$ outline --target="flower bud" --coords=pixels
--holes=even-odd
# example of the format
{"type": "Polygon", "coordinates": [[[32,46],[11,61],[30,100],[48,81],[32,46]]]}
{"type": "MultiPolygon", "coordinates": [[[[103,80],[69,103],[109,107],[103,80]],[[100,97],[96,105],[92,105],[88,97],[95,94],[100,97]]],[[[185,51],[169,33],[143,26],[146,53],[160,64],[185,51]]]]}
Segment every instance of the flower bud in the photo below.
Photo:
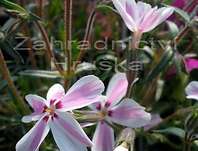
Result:
{"type": "Polygon", "coordinates": [[[116,147],[114,151],[129,151],[129,148],[126,142],[123,142],[122,144],[117,147],[116,147]]]}

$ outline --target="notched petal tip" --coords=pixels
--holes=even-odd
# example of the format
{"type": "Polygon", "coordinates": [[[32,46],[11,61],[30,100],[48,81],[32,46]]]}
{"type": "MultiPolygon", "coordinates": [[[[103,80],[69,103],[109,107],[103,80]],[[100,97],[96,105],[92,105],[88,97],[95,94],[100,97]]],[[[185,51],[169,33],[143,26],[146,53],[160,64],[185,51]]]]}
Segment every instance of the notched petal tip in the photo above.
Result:
{"type": "Polygon", "coordinates": [[[127,126],[132,128],[136,128],[145,126],[146,125],[150,122],[151,118],[151,114],[145,111],[145,108],[141,106],[137,103],[134,101],[130,99],[125,99],[127,100],[124,100],[119,104],[116,106],[111,110],[112,112],[111,116],[109,117],[112,121],[121,125],[127,126]]]}
{"type": "Polygon", "coordinates": [[[49,104],[51,100],[61,99],[65,94],[65,91],[62,85],[58,83],[57,83],[53,85],[49,88],[49,89],[47,93],[47,101],[49,104]]]}

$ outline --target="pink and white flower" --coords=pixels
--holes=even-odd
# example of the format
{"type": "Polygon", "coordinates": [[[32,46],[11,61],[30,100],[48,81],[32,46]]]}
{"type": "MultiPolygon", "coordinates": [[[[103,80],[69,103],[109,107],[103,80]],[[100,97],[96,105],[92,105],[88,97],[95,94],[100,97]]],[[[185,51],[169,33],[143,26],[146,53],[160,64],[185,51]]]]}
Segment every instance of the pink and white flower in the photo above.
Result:
{"type": "Polygon", "coordinates": [[[158,9],[158,7],[156,7],[152,8],[151,5],[140,1],[136,2],[135,0],[112,0],[114,5],[118,11],[125,23],[129,30],[133,32],[143,33],[148,32],[152,30],[157,26],[163,22],[170,16],[171,16],[174,11],[174,8],[170,7],[163,7],[158,9]]]}
{"type": "Polygon", "coordinates": [[[162,122],[162,119],[159,114],[151,114],[151,119],[149,123],[148,124],[144,126],[144,130],[147,131],[151,129],[156,126],[162,122]]]}
{"type": "Polygon", "coordinates": [[[190,83],[189,84],[186,88],[186,92],[188,100],[189,99],[193,99],[198,100],[198,81],[193,81],[190,83]]]}
{"type": "Polygon", "coordinates": [[[50,129],[51,130],[56,143],[61,151],[86,151],[88,146],[92,146],[92,143],[83,130],[79,124],[72,116],[68,111],[75,109],[81,108],[97,101],[99,96],[100,96],[104,89],[103,83],[95,76],[90,75],[82,78],[75,83],[69,90],[65,95],[64,89],[60,84],[56,84],[51,87],[48,92],[46,99],[36,95],[27,95],[26,98],[27,101],[34,111],[31,115],[25,116],[23,117],[22,121],[27,123],[33,121],[38,121],[35,125],[16,145],[16,151],[38,151],[41,144],[44,139],[47,135],[50,129]]]}
{"type": "Polygon", "coordinates": [[[111,124],[115,123],[132,128],[136,128],[141,127],[149,123],[151,116],[149,113],[145,112],[145,108],[141,106],[137,103],[131,99],[124,99],[121,101],[122,98],[126,95],[127,91],[128,83],[127,79],[126,74],[122,73],[117,73],[111,80],[108,87],[106,92],[106,96],[101,97],[101,102],[94,103],[89,107],[93,110],[99,115],[99,119],[95,133],[93,137],[93,144],[92,151],[112,151],[114,146],[114,132],[112,128],[105,122],[107,122],[111,124]]]}

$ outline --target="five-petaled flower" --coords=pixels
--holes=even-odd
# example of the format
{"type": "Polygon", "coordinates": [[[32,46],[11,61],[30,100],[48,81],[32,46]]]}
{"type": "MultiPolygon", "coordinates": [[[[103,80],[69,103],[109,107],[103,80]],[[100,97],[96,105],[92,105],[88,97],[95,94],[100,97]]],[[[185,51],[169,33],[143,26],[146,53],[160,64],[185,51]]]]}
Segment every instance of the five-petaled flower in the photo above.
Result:
{"type": "Polygon", "coordinates": [[[115,123],[132,128],[136,128],[141,127],[149,123],[151,116],[149,113],[145,112],[145,108],[141,106],[137,103],[131,99],[127,99],[120,100],[126,95],[128,84],[126,74],[122,73],[116,73],[118,74],[114,75],[110,82],[106,92],[106,96],[101,97],[101,102],[93,103],[90,107],[93,111],[99,115],[99,117],[97,127],[95,133],[93,137],[93,144],[92,151],[112,151],[114,146],[114,132],[112,128],[106,123],[110,123],[111,124],[115,123]]]}
{"type": "Polygon", "coordinates": [[[152,9],[151,5],[140,1],[136,3],[136,1],[134,0],[112,0],[114,5],[118,11],[125,23],[129,30],[136,33],[143,33],[148,32],[152,30],[157,26],[163,22],[170,16],[171,16],[174,11],[174,8],[172,7],[163,7],[158,9],[158,7],[157,6],[153,8],[152,9]]]}
{"type": "Polygon", "coordinates": [[[193,99],[198,100],[198,81],[193,81],[190,83],[189,84],[186,88],[186,92],[188,100],[189,99],[193,99]]]}
{"type": "Polygon", "coordinates": [[[78,123],[72,116],[68,111],[86,106],[97,101],[99,97],[104,90],[104,86],[102,82],[96,76],[90,75],[82,78],[75,83],[69,90],[65,95],[64,89],[60,84],[56,84],[52,86],[49,90],[47,94],[47,98],[45,99],[36,95],[27,95],[26,99],[31,107],[35,110],[33,114],[23,117],[22,121],[25,122],[38,121],[32,129],[17,143],[16,147],[16,151],[38,151],[41,144],[44,139],[47,135],[50,129],[51,129],[54,138],[56,143],[61,151],[86,151],[88,146],[92,146],[92,143],[78,123]]]}

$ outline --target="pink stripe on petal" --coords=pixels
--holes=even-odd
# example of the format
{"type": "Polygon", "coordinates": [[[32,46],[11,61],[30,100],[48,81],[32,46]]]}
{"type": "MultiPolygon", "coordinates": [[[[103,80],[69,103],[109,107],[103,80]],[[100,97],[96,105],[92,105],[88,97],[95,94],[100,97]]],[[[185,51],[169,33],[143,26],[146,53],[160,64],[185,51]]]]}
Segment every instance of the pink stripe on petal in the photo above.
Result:
{"type": "Polygon", "coordinates": [[[43,98],[37,95],[35,95],[29,94],[31,95],[26,95],[25,98],[31,107],[34,109],[35,113],[39,113],[38,114],[42,113],[45,106],[46,106],[45,101],[47,101],[43,98]]]}
{"type": "Polygon", "coordinates": [[[129,30],[134,31],[135,31],[137,30],[137,26],[135,22],[135,20],[133,20],[133,18],[127,13],[126,8],[126,1],[129,1],[127,0],[121,0],[123,1],[118,0],[114,0],[112,1],[114,5],[118,11],[125,23],[129,30]]]}
{"type": "Polygon", "coordinates": [[[113,122],[118,123],[118,124],[133,128],[141,127],[144,126],[149,123],[151,119],[151,115],[148,113],[144,111],[144,107],[140,106],[139,104],[134,101],[130,99],[125,99],[119,104],[110,110],[111,113],[109,117],[109,119],[113,122]]]}
{"type": "Polygon", "coordinates": [[[149,4],[144,3],[140,1],[138,1],[137,6],[138,11],[139,15],[137,21],[136,22],[138,26],[143,20],[146,15],[151,9],[151,5],[149,4]]]}
{"type": "Polygon", "coordinates": [[[92,148],[92,151],[113,151],[114,143],[114,133],[112,128],[104,122],[99,122],[97,126],[96,130],[93,137],[93,142],[94,144],[92,148]]]}
{"type": "Polygon", "coordinates": [[[146,29],[145,27],[144,32],[148,32],[148,31],[152,30],[157,26],[168,19],[168,17],[169,17],[173,14],[174,10],[173,8],[169,7],[164,7],[162,8],[161,8],[154,12],[153,16],[150,17],[153,19],[148,20],[149,24],[146,24],[149,26],[146,26],[146,29]]]}
{"type": "Polygon", "coordinates": [[[158,16],[157,11],[157,7],[155,7],[151,9],[150,8],[149,12],[147,12],[142,20],[142,21],[139,25],[139,30],[143,32],[147,32],[147,31],[151,30],[151,26],[153,26],[153,25],[157,20],[158,16]]]}
{"type": "Polygon", "coordinates": [[[43,141],[44,139],[47,135],[49,131],[49,126],[48,128],[47,122],[46,122],[42,119],[40,119],[36,124],[26,135],[22,137],[20,141],[16,144],[16,151],[36,151],[40,148],[39,147],[43,141]]]}
{"type": "Polygon", "coordinates": [[[106,95],[107,97],[107,103],[111,106],[112,106],[116,104],[126,95],[128,86],[128,82],[127,79],[126,74],[122,73],[119,73],[115,74],[111,80],[110,79],[109,85],[107,89],[106,95]]]}
{"type": "Polygon", "coordinates": [[[68,113],[57,113],[57,118],[54,118],[54,120],[52,122],[53,125],[57,126],[57,128],[61,128],[60,131],[62,131],[62,134],[67,136],[68,137],[73,139],[80,144],[84,145],[85,146],[92,146],[92,143],[83,130],[78,122],[68,113]]]}
{"type": "Polygon", "coordinates": [[[61,100],[65,94],[65,91],[63,87],[61,87],[63,86],[59,84],[55,84],[48,90],[47,97],[47,103],[49,106],[51,102],[52,103],[58,100],[61,100]]]}
{"type": "Polygon", "coordinates": [[[90,76],[86,76],[77,81],[70,89],[66,94],[61,103],[62,107],[60,110],[63,111],[67,111],[84,107],[93,103],[98,102],[101,94],[104,90],[104,85],[100,79],[95,76],[91,75],[90,76]]]}
{"type": "Polygon", "coordinates": [[[136,3],[134,0],[126,0],[125,4],[126,10],[126,11],[132,18],[135,22],[137,21],[138,17],[138,13],[136,3]]]}

